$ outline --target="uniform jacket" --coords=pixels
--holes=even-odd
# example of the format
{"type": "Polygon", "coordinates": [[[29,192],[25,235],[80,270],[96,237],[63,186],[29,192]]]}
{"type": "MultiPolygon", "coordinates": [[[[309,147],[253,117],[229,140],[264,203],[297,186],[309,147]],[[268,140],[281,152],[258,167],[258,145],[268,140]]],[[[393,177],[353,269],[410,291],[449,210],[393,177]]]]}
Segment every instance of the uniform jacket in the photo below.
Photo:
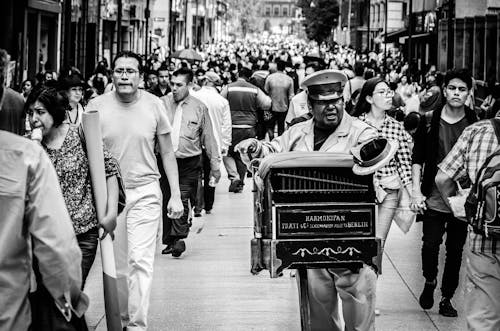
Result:
{"type": "Polygon", "coordinates": [[[32,253],[37,259],[40,272],[45,286],[55,300],[60,304],[70,303],[78,317],[86,310],[88,299],[81,291],[81,254],[68,212],[66,208],[56,174],[51,162],[41,147],[26,139],[5,131],[0,131],[0,299],[0,331],[27,330],[31,322],[28,295],[30,291],[30,278],[32,267],[32,253]]]}
{"type": "MultiPolygon", "coordinates": [[[[354,118],[344,112],[342,120],[337,128],[328,138],[318,151],[326,152],[341,153],[349,154],[352,147],[378,136],[377,130],[356,118],[354,118]]],[[[264,142],[259,145],[259,149],[256,154],[262,157],[271,153],[293,151],[314,151],[314,118],[307,121],[294,125],[280,136],[269,142],[264,142]]]]}

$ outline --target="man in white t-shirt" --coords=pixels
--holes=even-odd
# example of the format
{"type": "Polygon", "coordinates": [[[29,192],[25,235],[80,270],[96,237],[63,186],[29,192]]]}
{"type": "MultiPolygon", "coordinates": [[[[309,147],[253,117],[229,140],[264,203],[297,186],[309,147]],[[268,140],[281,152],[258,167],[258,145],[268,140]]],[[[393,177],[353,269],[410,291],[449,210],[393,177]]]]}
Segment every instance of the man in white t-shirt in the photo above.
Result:
{"type": "Polygon", "coordinates": [[[104,143],[119,162],[126,189],[126,207],[120,215],[115,232],[115,255],[122,324],[127,330],[147,330],[147,314],[153,277],[153,267],[157,233],[162,211],[162,197],[158,179],[160,178],[155,155],[155,141],[158,141],[165,172],[168,178],[172,194],[166,209],[170,218],[180,218],[184,212],[180,196],[177,166],[170,135],[171,129],[164,107],[159,98],[138,88],[142,73],[141,57],[131,52],[120,52],[112,63],[114,90],[92,100],[87,106],[87,110],[99,110],[101,126],[104,143]]]}

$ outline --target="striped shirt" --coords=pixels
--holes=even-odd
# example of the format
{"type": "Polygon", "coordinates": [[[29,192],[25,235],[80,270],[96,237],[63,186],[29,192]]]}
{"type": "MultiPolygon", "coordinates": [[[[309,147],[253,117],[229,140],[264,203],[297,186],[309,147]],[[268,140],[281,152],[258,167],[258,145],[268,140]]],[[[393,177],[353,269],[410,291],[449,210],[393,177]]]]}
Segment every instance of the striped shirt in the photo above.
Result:
{"type": "MultiPolygon", "coordinates": [[[[474,123],[465,129],[450,152],[438,166],[445,174],[455,181],[470,180],[473,184],[476,180],[476,176],[478,171],[483,164],[487,157],[495,151],[499,145],[494,129],[489,119],[474,123]]],[[[497,240],[469,231],[469,242],[471,251],[492,254],[496,254],[497,240]]]]}
{"type": "MultiPolygon", "coordinates": [[[[410,135],[405,131],[403,125],[390,116],[386,115],[382,125],[378,130],[379,136],[387,139],[396,141],[399,143],[399,147],[394,157],[390,162],[375,173],[375,178],[380,180],[385,177],[396,175],[398,175],[403,185],[406,186],[410,184],[412,180],[412,155],[411,151],[412,139],[410,135]]],[[[366,113],[359,116],[359,119],[372,126],[373,126],[367,118],[366,113]]]]}

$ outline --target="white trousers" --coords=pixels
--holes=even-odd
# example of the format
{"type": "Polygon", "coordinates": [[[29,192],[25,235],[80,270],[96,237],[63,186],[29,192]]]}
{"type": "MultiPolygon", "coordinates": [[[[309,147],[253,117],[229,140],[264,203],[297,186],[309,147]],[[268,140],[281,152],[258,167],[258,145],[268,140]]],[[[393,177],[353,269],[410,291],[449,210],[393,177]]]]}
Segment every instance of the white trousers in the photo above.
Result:
{"type": "Polygon", "coordinates": [[[147,330],[147,316],[153,276],[153,268],[158,228],[161,219],[162,197],[158,180],[149,184],[135,188],[126,190],[127,199],[125,209],[119,216],[115,232],[114,249],[117,274],[118,291],[122,326],[127,327],[127,330],[147,330]]]}

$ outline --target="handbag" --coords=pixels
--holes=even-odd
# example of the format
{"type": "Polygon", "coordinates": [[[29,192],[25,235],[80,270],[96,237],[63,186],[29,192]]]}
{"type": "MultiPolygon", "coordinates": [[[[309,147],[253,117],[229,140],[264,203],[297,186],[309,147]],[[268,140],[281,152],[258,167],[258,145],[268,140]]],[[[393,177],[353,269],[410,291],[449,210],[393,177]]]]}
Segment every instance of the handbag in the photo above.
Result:
{"type": "Polygon", "coordinates": [[[409,230],[416,219],[417,215],[410,207],[411,200],[409,194],[403,186],[400,190],[400,196],[398,206],[395,213],[394,218],[395,222],[402,231],[406,234],[409,230]]]}

